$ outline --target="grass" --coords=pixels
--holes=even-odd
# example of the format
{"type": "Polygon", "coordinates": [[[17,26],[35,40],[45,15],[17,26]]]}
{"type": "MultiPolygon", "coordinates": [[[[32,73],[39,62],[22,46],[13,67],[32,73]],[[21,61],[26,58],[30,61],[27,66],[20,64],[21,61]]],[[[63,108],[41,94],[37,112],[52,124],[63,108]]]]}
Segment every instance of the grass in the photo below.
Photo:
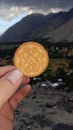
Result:
{"type": "Polygon", "coordinates": [[[49,68],[52,69],[54,71],[55,71],[60,67],[64,68],[66,70],[64,71],[69,71],[70,70],[69,65],[70,60],[69,59],[65,59],[55,58],[51,58],[50,61],[50,65],[49,63],[48,70],[49,68]]]}

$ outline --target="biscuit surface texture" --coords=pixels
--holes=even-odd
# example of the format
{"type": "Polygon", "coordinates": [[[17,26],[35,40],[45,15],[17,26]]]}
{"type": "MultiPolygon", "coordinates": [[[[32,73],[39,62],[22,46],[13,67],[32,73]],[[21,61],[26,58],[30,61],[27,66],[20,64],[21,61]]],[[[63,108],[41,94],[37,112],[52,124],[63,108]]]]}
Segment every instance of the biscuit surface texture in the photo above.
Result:
{"type": "Polygon", "coordinates": [[[49,61],[48,53],[47,52],[45,48],[40,44],[36,42],[32,42],[33,41],[29,42],[26,42],[21,45],[19,46],[21,47],[18,47],[14,55],[14,64],[16,67],[17,68],[23,72],[25,76],[30,77],[34,77],[38,76],[44,72],[48,65],[49,61]]]}

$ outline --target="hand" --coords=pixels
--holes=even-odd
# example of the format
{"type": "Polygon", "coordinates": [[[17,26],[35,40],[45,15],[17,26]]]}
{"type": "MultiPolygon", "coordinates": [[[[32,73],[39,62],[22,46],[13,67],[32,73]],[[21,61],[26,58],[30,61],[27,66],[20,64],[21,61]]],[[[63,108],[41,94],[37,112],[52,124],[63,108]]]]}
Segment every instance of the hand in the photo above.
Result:
{"type": "Polygon", "coordinates": [[[13,125],[14,115],[14,111],[18,105],[23,99],[23,98],[27,96],[31,89],[31,86],[28,84],[27,83],[31,80],[28,78],[23,76],[22,72],[14,68],[16,67],[12,66],[7,66],[5,67],[0,67],[0,78],[1,76],[0,81],[0,130],[13,130],[13,125]],[[25,86],[21,89],[18,91],[16,91],[19,87],[21,84],[25,84],[25,86]]]}

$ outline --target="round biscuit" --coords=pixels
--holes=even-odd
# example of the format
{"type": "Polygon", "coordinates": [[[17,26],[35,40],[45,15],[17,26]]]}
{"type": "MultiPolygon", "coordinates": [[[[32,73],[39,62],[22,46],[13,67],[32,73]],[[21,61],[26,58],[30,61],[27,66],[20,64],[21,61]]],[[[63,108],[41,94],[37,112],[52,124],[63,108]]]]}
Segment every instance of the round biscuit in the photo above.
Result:
{"type": "Polygon", "coordinates": [[[39,43],[31,41],[30,42],[26,42],[19,46],[16,51],[14,55],[14,64],[16,67],[17,68],[22,71],[25,76],[30,77],[34,77],[38,76],[43,73],[46,69],[48,65],[49,61],[48,53],[44,47],[39,43]]]}

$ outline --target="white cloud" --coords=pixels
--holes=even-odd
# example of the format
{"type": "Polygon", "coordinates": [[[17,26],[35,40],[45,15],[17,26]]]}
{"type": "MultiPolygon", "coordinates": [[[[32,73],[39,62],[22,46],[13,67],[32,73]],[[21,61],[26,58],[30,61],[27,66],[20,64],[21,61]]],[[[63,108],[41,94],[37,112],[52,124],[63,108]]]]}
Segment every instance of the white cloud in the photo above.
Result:
{"type": "Polygon", "coordinates": [[[7,20],[10,20],[19,15],[23,13],[30,14],[32,13],[32,10],[28,8],[30,7],[20,7],[16,6],[8,7],[10,6],[7,7],[1,6],[0,13],[0,17],[1,17],[7,20]]]}
{"type": "MultiPolygon", "coordinates": [[[[23,12],[24,14],[27,13],[25,14],[39,13],[47,14],[51,12],[53,12],[53,13],[63,10],[60,8],[47,8],[45,7],[44,9],[43,4],[40,8],[39,6],[39,10],[36,6],[25,6],[27,7],[19,6],[12,6],[6,5],[2,4],[4,5],[0,5],[0,17],[1,17],[9,21],[10,20],[18,16],[19,14],[20,16],[23,12]]],[[[45,6],[45,5],[44,4],[44,6],[45,6]]]]}
{"type": "Polygon", "coordinates": [[[4,32],[4,30],[2,28],[0,31],[0,37],[4,32]]]}
{"type": "MultiPolygon", "coordinates": [[[[4,3],[0,4],[0,17],[1,17],[7,20],[10,20],[14,18],[23,13],[29,14],[34,13],[40,13],[47,14],[51,12],[55,13],[62,10],[63,9],[64,11],[64,8],[60,7],[55,7],[57,6],[53,5],[54,4],[50,1],[50,2],[47,1],[49,0],[45,0],[48,2],[46,2],[43,0],[44,1],[44,5],[41,1],[41,5],[39,0],[39,2],[36,2],[34,3],[38,5],[34,5],[32,4],[31,6],[31,3],[29,7],[28,3],[26,7],[26,4],[22,4],[22,3],[20,4],[22,5],[18,6],[19,5],[19,1],[16,3],[15,1],[15,5],[7,3],[4,3]],[[50,6],[49,4],[49,3],[50,3],[50,6]],[[51,2],[52,4],[51,6],[51,4],[51,2]]],[[[22,2],[24,3],[25,3],[27,2],[22,2]]]]}
{"type": "Polygon", "coordinates": [[[50,7],[49,12],[57,13],[58,12],[63,10],[60,8],[51,8],[50,7]]]}
{"type": "Polygon", "coordinates": [[[60,0],[54,0],[56,1],[52,0],[20,0],[22,1],[18,0],[0,0],[0,17],[1,17],[7,20],[10,20],[19,15],[22,13],[25,13],[30,14],[34,12],[35,13],[41,13],[48,14],[50,12],[54,12],[54,13],[59,11],[61,9],[68,9],[72,7],[73,7],[73,0],[62,0],[64,1],[60,0]]]}
{"type": "Polygon", "coordinates": [[[51,8],[47,10],[38,9],[40,10],[36,9],[31,11],[33,12],[31,13],[41,13],[45,15],[49,14],[50,13],[56,13],[60,11],[62,11],[62,9],[56,8],[51,8]]]}

